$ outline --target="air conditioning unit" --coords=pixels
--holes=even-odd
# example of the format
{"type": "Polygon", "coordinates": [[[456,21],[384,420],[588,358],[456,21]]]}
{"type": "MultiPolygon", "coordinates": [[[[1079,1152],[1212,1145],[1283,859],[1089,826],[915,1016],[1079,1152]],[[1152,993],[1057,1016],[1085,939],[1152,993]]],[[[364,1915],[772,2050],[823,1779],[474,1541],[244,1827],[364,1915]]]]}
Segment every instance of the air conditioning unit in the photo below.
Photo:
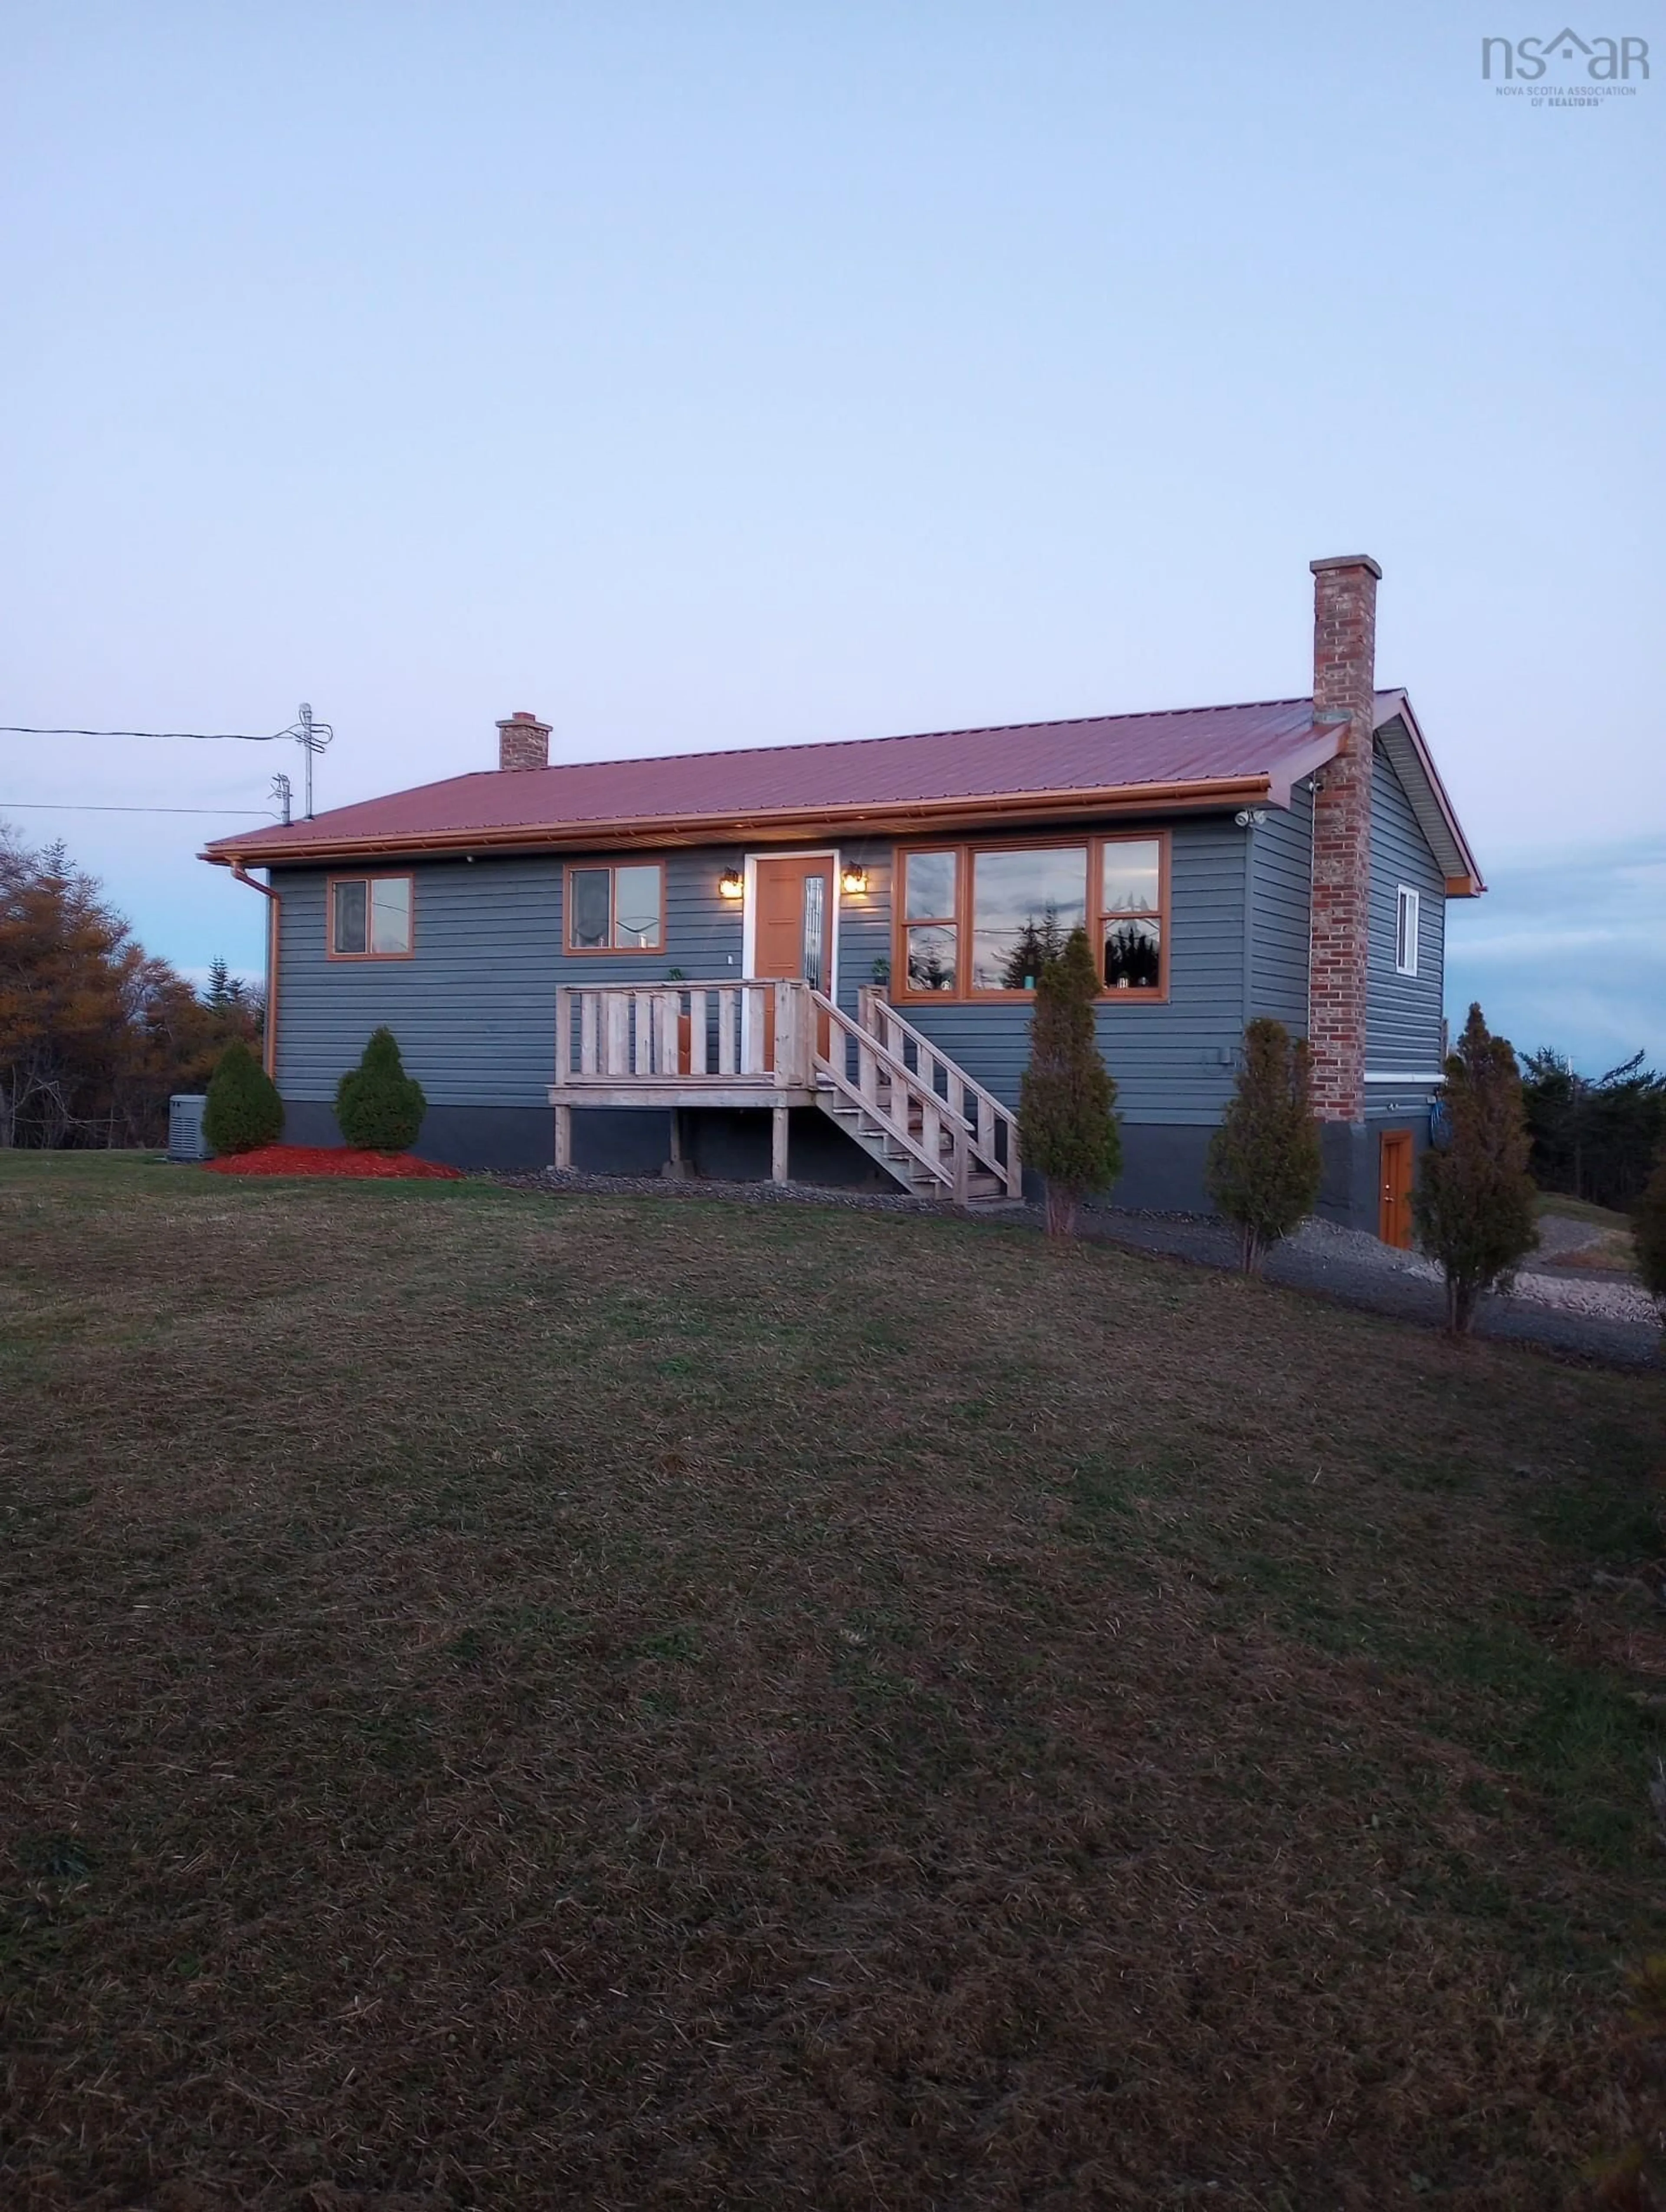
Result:
{"type": "Polygon", "coordinates": [[[203,1133],[203,1117],[206,1102],[204,1095],[179,1094],[170,1097],[167,1156],[169,1162],[200,1162],[213,1157],[203,1133]]]}

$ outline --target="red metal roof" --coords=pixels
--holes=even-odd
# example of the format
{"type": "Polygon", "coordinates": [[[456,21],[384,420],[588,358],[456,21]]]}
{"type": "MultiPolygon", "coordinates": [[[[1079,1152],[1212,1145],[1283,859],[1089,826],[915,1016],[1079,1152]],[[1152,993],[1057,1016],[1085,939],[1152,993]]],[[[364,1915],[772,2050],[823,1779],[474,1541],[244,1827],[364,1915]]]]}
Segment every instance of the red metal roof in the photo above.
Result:
{"type": "MultiPolygon", "coordinates": [[[[524,831],[529,842],[572,842],[575,831],[626,836],[635,828],[748,829],[772,818],[836,814],[854,827],[853,816],[1027,800],[1032,811],[1040,795],[1198,791],[1302,774],[1334,750],[1335,732],[1316,732],[1309,697],[1244,704],[811,744],[473,773],[332,810],[308,820],[214,840],[204,856],[229,861],[470,838],[501,844],[524,831]]],[[[1402,695],[1379,694],[1385,710],[1402,695]]]]}

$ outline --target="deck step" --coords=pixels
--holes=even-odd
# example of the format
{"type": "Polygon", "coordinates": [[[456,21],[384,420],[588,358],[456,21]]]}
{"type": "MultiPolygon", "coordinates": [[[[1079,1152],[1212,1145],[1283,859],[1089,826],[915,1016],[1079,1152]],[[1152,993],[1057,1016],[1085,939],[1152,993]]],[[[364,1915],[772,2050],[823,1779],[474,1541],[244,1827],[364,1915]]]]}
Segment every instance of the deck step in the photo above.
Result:
{"type": "MultiPolygon", "coordinates": [[[[944,1163],[941,1173],[899,1141],[883,1108],[888,1102],[889,1085],[879,1099],[860,1105],[836,1092],[820,1093],[822,1109],[897,1182],[913,1195],[952,1203],[954,1196],[952,1176],[953,1136],[946,1127],[939,1130],[938,1149],[944,1163]]],[[[965,1203],[976,1206],[1006,1202],[1005,1181],[997,1174],[977,1169],[968,1178],[965,1203]]],[[[913,1117],[908,1133],[918,1141],[924,1126],[922,1114],[913,1117]]]]}

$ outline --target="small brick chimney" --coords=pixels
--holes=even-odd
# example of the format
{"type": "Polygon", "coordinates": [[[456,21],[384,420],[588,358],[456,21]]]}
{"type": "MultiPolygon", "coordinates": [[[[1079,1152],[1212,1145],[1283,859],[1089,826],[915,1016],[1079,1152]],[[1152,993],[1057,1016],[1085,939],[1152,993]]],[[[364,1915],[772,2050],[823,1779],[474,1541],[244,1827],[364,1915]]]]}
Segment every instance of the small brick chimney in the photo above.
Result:
{"type": "Polygon", "coordinates": [[[549,766],[549,742],[552,726],[544,724],[528,710],[517,710],[496,725],[500,737],[499,770],[541,769],[549,766]]]}
{"type": "Polygon", "coordinates": [[[1320,1121],[1362,1124],[1365,1115],[1365,1054],[1369,949],[1371,804],[1374,721],[1376,590],[1382,569],[1367,556],[1317,559],[1310,564],[1315,578],[1314,714],[1316,725],[1342,725],[1340,752],[1318,773],[1315,800],[1310,978],[1310,1027],[1314,1106],[1320,1121]]]}

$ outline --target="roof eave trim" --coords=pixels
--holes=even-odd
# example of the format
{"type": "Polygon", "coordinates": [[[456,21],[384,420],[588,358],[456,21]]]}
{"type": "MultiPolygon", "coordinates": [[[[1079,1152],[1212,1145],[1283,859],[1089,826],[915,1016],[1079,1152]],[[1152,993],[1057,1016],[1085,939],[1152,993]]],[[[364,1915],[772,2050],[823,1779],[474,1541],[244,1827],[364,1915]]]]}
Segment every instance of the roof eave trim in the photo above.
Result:
{"type": "Polygon", "coordinates": [[[1168,811],[1191,811],[1289,801],[1276,795],[1273,775],[1151,785],[1067,789],[885,804],[863,802],[835,807],[758,810],[751,813],[633,818],[626,821],[529,824],[393,835],[362,835],[260,845],[210,843],[198,857],[213,865],[271,866],[319,859],[534,849],[603,850],[654,844],[727,842],[842,828],[854,834],[926,834],[948,828],[1168,811]]]}
{"type": "Polygon", "coordinates": [[[1479,896],[1487,888],[1455,810],[1443,784],[1407,693],[1402,690],[1385,695],[1393,702],[1390,710],[1377,720],[1374,730],[1378,736],[1398,722],[1404,728],[1414,760],[1452,843],[1452,854],[1442,856],[1449,896],[1479,896]]]}

